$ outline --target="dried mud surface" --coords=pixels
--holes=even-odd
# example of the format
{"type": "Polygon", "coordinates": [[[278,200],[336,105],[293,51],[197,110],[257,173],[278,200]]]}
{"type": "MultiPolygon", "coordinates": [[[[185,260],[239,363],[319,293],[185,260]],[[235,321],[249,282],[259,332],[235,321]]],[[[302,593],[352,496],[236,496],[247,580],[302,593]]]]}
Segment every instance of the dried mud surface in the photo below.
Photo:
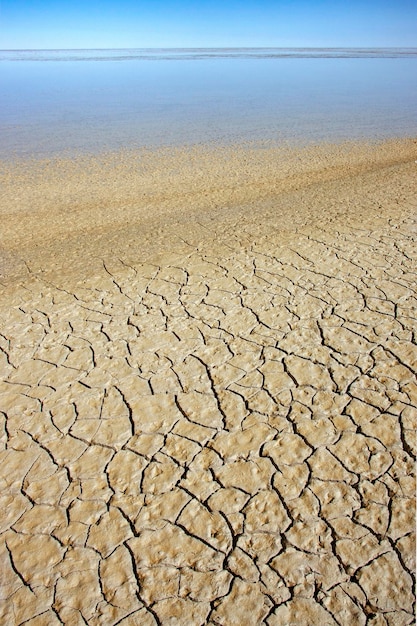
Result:
{"type": "Polygon", "coordinates": [[[1,202],[0,455],[0,622],[9,625],[132,625],[403,626],[414,623],[415,545],[416,311],[416,142],[410,140],[374,145],[323,146],[296,151],[270,148],[201,148],[3,165],[1,202]]]}

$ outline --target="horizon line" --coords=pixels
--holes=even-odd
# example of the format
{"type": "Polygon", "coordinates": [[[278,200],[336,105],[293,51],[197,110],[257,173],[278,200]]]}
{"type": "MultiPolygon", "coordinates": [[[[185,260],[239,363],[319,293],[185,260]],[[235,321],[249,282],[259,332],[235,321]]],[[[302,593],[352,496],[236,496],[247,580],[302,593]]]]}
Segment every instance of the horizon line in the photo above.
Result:
{"type": "Polygon", "coordinates": [[[121,47],[94,47],[88,48],[84,47],[76,48],[4,48],[0,48],[0,52],[11,52],[15,51],[20,52],[25,51],[29,52],[34,51],[75,51],[98,50],[171,50],[261,50],[267,50],[271,49],[282,50],[408,50],[417,50],[417,45],[413,46],[403,46],[383,45],[373,46],[367,45],[345,46],[277,46],[273,45],[267,46],[261,46],[167,46],[137,47],[133,46],[121,47]]]}

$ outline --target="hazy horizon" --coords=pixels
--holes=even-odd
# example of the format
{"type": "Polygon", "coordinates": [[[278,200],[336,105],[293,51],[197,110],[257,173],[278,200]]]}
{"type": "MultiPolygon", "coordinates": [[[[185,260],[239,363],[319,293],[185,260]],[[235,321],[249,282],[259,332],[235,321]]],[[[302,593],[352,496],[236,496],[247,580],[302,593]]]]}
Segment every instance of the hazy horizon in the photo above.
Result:
{"type": "Polygon", "coordinates": [[[42,48],[0,49],[0,61],[26,61],[111,60],[119,61],[128,60],[154,60],[158,59],[171,60],[206,59],[223,58],[227,59],[296,58],[417,58],[417,47],[400,47],[396,46],[386,47],[277,47],[273,46],[211,47],[154,47],[142,48],[129,47],[125,48],[42,48]]]}
{"type": "Polygon", "coordinates": [[[0,51],[52,51],[93,50],[190,50],[358,50],[362,50],[366,51],[373,50],[377,51],[382,50],[417,50],[417,45],[409,46],[398,45],[384,46],[318,46],[281,46],[271,45],[253,46],[249,45],[235,46],[225,46],[206,45],[202,46],[125,46],[115,47],[111,46],[101,47],[79,47],[23,48],[0,48],[0,51]]]}

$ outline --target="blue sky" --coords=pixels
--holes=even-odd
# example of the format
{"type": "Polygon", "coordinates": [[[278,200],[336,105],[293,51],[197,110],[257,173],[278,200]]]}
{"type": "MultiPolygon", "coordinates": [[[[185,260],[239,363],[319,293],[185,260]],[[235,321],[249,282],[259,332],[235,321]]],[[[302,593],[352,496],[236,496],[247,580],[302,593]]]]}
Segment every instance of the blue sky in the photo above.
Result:
{"type": "Polygon", "coordinates": [[[417,46],[417,0],[134,0],[0,0],[0,49],[171,47],[281,46],[285,47],[392,46],[417,46]]]}

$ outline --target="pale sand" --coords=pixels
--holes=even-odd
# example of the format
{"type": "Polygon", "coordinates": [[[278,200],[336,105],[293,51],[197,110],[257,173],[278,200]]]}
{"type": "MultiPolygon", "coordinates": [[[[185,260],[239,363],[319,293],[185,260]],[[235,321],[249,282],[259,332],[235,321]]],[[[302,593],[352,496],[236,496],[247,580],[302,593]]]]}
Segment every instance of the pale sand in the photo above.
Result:
{"type": "Polygon", "coordinates": [[[94,158],[2,164],[1,180],[0,410],[3,448],[0,454],[1,501],[1,625],[151,625],[394,626],[414,623],[416,363],[416,207],[417,141],[406,140],[374,145],[351,144],[294,149],[263,146],[179,149],[112,154],[94,158]]]}

